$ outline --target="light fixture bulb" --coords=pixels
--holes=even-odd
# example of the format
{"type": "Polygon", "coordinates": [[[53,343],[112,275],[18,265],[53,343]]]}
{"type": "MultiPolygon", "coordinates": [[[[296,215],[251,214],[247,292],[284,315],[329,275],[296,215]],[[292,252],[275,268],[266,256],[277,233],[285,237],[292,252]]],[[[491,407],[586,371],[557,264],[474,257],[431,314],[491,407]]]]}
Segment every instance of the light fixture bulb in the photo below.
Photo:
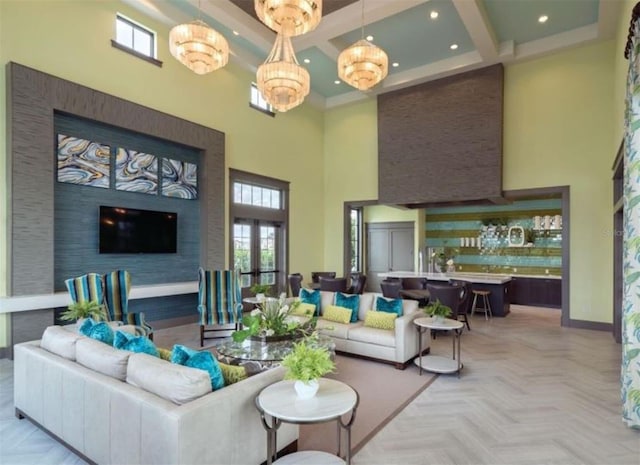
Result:
{"type": "Polygon", "coordinates": [[[538,22],[542,23],[546,23],[548,19],[549,19],[547,15],[542,15],[538,18],[538,22]]]}

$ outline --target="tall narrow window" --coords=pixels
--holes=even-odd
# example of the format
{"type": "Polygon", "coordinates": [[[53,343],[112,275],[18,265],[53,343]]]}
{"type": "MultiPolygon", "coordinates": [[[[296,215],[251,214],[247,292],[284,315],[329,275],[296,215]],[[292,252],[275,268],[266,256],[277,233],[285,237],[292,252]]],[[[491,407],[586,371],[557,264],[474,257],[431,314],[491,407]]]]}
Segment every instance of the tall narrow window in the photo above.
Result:
{"type": "Polygon", "coordinates": [[[232,228],[231,232],[232,240],[230,253],[232,257],[234,268],[240,272],[243,296],[248,296],[250,287],[254,284],[266,284],[272,286],[271,295],[287,291],[287,250],[288,212],[287,208],[288,182],[281,181],[235,170],[230,170],[231,205],[230,210],[232,228]]]}
{"type": "Polygon", "coordinates": [[[264,99],[256,84],[251,82],[250,106],[261,111],[266,113],[272,116],[276,116],[272,106],[264,99]]]}
{"type": "Polygon", "coordinates": [[[351,253],[350,262],[350,271],[362,271],[362,208],[350,208],[350,249],[351,253]]]}

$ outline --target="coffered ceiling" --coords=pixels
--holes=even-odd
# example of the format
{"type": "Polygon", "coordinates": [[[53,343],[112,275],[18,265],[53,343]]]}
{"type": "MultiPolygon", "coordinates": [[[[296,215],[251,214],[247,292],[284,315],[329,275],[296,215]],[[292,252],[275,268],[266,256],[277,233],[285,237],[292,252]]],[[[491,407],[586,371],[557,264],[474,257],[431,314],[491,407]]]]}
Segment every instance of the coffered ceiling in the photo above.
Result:
{"type": "MultiPolygon", "coordinates": [[[[314,31],[292,39],[298,60],[310,73],[312,90],[308,100],[317,105],[328,108],[373,96],[378,94],[501,62],[506,63],[528,59],[592,41],[609,39],[614,36],[623,0],[364,0],[364,36],[373,36],[372,41],[387,52],[390,64],[388,77],[374,89],[365,94],[338,80],[336,60],[341,51],[362,37],[362,0],[324,0],[322,21],[314,31]],[[546,22],[539,22],[542,16],[547,16],[546,22]]],[[[162,21],[170,26],[195,19],[199,17],[227,38],[231,48],[232,60],[254,71],[267,57],[275,40],[275,34],[256,18],[252,0],[123,0],[144,13],[162,21]]]]}

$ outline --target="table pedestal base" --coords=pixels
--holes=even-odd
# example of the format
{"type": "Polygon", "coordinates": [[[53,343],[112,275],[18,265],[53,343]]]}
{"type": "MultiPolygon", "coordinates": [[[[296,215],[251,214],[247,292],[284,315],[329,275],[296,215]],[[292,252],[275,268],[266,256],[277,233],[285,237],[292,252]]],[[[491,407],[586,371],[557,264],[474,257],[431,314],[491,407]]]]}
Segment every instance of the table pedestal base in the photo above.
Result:
{"type": "Polygon", "coordinates": [[[337,456],[326,452],[318,451],[301,451],[284,456],[274,462],[274,465],[316,465],[320,464],[327,465],[344,465],[345,461],[337,456]]]}

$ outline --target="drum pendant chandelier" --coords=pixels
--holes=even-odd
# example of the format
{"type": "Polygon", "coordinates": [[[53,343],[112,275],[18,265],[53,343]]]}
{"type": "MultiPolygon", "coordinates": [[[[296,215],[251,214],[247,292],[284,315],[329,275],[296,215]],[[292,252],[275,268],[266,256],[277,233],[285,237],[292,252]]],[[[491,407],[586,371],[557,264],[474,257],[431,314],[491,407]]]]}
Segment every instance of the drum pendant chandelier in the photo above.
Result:
{"type": "Polygon", "coordinates": [[[170,53],[179,61],[197,74],[202,75],[216,70],[223,67],[227,64],[229,56],[229,46],[227,41],[224,37],[201,20],[197,20],[187,23],[178,25],[171,29],[169,36],[170,53]]]}
{"type": "Polygon", "coordinates": [[[308,71],[298,64],[290,38],[282,33],[278,33],[275,43],[268,58],[257,70],[257,87],[266,101],[276,110],[284,112],[295,107],[303,102],[310,90],[310,77],[308,71]]]}
{"type": "Polygon", "coordinates": [[[267,26],[279,34],[281,32],[290,37],[301,35],[313,30],[319,23],[322,17],[322,0],[254,0],[255,11],[259,19],[267,26]]]}
{"type": "Polygon", "coordinates": [[[388,56],[383,50],[370,42],[364,39],[364,0],[362,0],[362,39],[341,52],[338,58],[338,76],[345,82],[361,91],[369,90],[383,80],[388,75],[388,56]]]}

